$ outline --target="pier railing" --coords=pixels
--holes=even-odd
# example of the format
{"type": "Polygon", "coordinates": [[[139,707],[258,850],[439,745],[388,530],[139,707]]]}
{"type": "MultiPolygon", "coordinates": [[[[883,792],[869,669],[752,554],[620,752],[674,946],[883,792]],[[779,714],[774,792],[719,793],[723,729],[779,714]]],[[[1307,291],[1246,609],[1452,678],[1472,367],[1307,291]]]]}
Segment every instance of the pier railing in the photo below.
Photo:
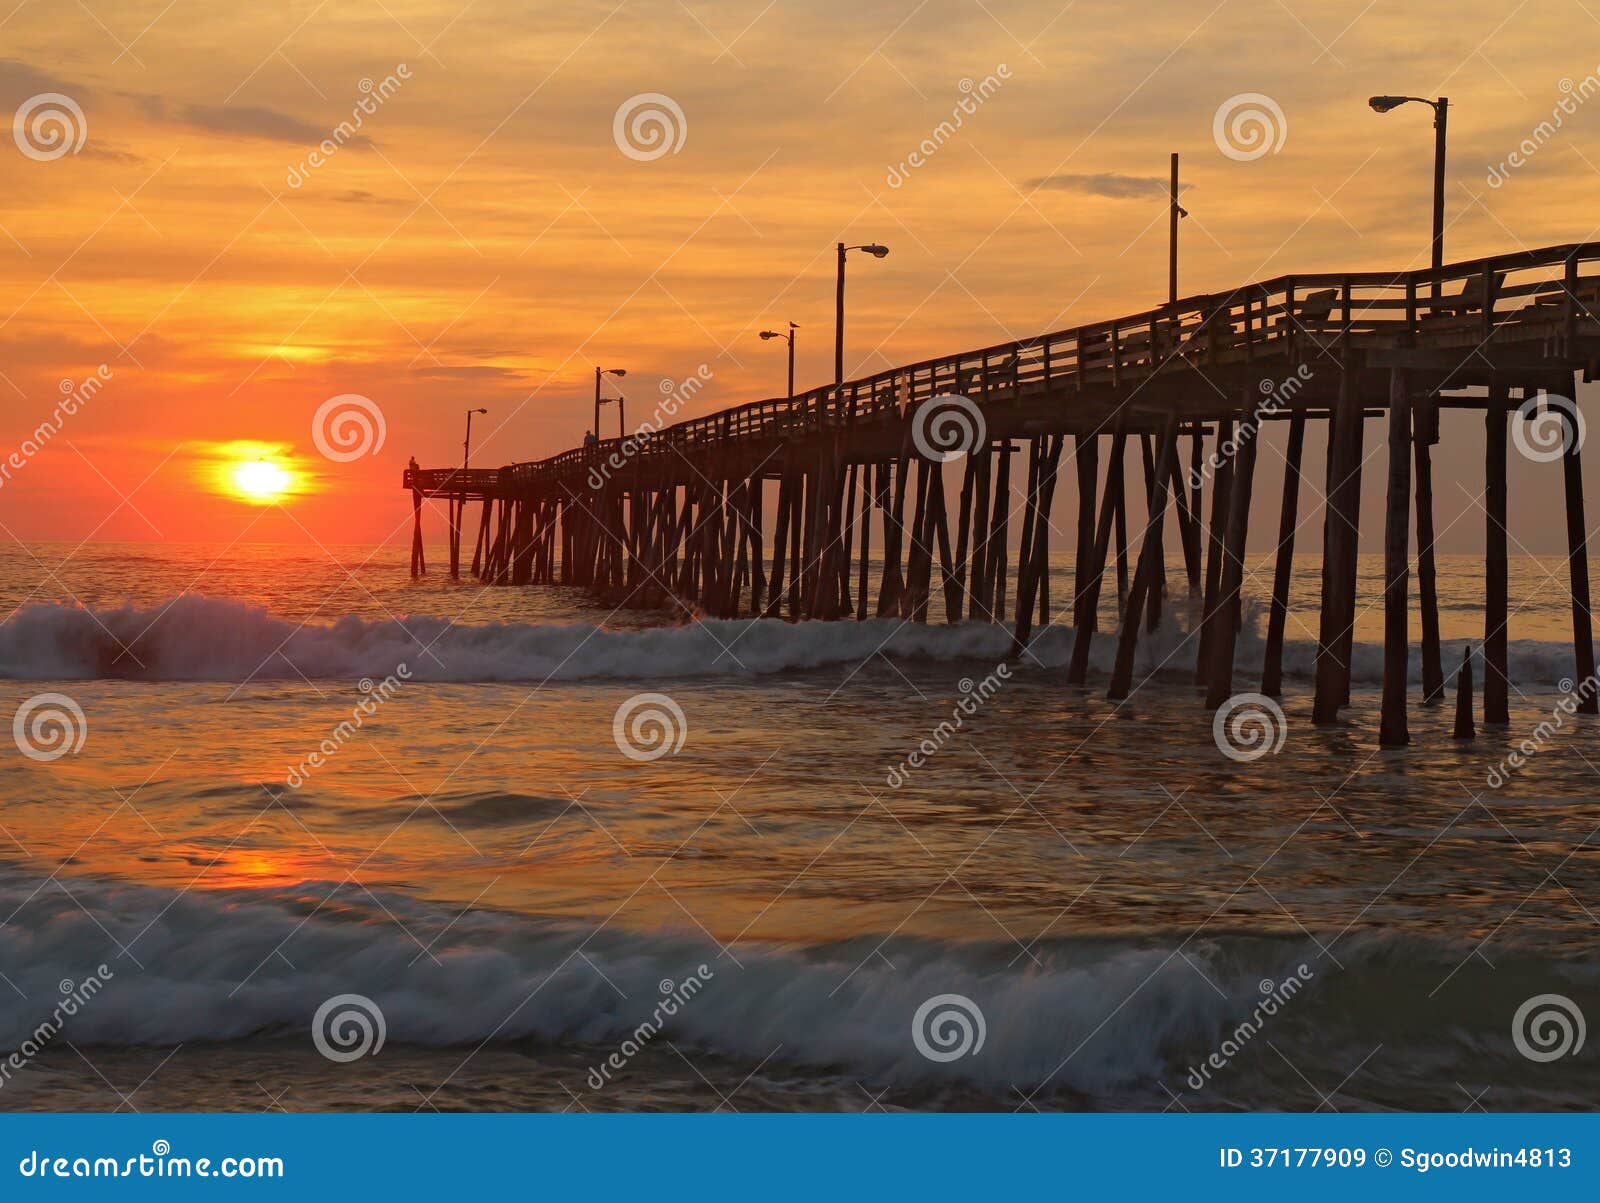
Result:
{"type": "Polygon", "coordinates": [[[1163,371],[1273,359],[1294,364],[1344,341],[1363,348],[1422,347],[1468,351],[1512,331],[1521,339],[1536,325],[1547,340],[1571,350],[1581,322],[1593,321],[1600,304],[1600,241],[1551,247],[1399,273],[1365,272],[1288,275],[1222,292],[1192,296],[1133,315],[918,362],[785,398],[762,400],[621,438],[604,440],[539,461],[512,464],[499,470],[408,470],[404,484],[428,492],[477,494],[534,485],[542,478],[605,463],[614,454],[636,457],[682,454],[730,440],[776,439],[901,417],[920,402],[942,394],[962,394],[977,403],[1033,397],[1065,401],[1093,388],[1129,388],[1163,371]]]}

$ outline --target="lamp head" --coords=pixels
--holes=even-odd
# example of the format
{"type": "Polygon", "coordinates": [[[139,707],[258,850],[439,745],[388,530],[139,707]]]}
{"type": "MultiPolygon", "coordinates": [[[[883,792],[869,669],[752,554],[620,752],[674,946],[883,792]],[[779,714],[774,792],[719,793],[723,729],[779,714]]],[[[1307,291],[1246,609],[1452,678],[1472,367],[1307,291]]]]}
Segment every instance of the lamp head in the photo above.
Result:
{"type": "Polygon", "coordinates": [[[1374,112],[1384,114],[1407,102],[1407,97],[1384,95],[1370,97],[1368,103],[1374,112]]]}
{"type": "Polygon", "coordinates": [[[763,340],[769,340],[775,338],[782,336],[777,332],[769,330],[764,330],[759,333],[759,337],[763,340]]]}
{"type": "Polygon", "coordinates": [[[627,373],[625,369],[610,369],[609,373],[617,377],[625,377],[627,373]]]}
{"type": "Polygon", "coordinates": [[[860,248],[867,253],[877,258],[882,259],[889,253],[889,248],[880,244],[869,244],[860,248]]]}
{"type": "Polygon", "coordinates": [[[485,408],[480,407],[473,411],[481,415],[486,415],[489,411],[485,408]]]}

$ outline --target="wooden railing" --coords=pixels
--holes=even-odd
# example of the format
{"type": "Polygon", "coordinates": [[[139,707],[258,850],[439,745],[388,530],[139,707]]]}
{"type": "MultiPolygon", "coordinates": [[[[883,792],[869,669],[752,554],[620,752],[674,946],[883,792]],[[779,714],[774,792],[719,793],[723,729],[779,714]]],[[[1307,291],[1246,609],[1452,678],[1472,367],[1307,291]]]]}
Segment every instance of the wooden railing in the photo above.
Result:
{"type": "MultiPolygon", "coordinates": [[[[1284,276],[1221,293],[1188,297],[1135,315],[911,364],[788,398],[758,401],[622,439],[604,440],[542,460],[465,473],[469,489],[517,488],[566,471],[604,466],[610,459],[684,453],[730,440],[773,439],[898,417],[926,398],[954,393],[978,403],[1028,396],[1065,399],[1099,385],[1126,388],[1175,367],[1247,363],[1257,358],[1286,357],[1292,365],[1342,339],[1365,347],[1476,347],[1532,324],[1547,332],[1554,329],[1570,355],[1581,322],[1595,320],[1600,307],[1600,242],[1551,247],[1402,273],[1340,273],[1284,276]]],[[[459,491],[461,470],[407,473],[406,484],[441,492],[459,491]]]]}

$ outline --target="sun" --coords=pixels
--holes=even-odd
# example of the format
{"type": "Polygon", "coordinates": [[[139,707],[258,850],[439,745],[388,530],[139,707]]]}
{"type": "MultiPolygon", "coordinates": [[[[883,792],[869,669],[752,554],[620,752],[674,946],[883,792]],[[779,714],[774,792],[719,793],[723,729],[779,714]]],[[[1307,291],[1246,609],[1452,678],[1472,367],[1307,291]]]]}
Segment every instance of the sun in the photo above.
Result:
{"type": "Polygon", "coordinates": [[[280,463],[264,458],[239,462],[232,466],[231,482],[234,489],[240,496],[250,501],[266,505],[278,500],[291,490],[293,483],[292,474],[280,463]]]}

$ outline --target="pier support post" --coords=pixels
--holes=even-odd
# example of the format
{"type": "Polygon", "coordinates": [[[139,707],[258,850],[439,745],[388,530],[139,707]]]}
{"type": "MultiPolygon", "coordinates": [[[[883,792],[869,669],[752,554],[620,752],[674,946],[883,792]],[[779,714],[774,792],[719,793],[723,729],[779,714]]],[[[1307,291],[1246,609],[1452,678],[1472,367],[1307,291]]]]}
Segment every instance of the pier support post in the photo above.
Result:
{"type": "Polygon", "coordinates": [[[1485,458],[1486,486],[1485,626],[1483,699],[1485,724],[1508,724],[1507,625],[1508,595],[1507,465],[1508,388],[1500,384],[1492,384],[1485,412],[1486,434],[1485,458]]]}
{"type": "MultiPolygon", "coordinates": [[[[1206,706],[1214,710],[1232,695],[1233,663],[1240,617],[1244,562],[1253,481],[1260,430],[1260,416],[1253,410],[1245,414],[1236,443],[1224,541],[1218,604],[1212,618],[1212,630],[1209,648],[1211,662],[1206,673],[1207,687],[1206,706]]],[[[1253,392],[1246,396],[1247,403],[1253,398],[1253,392]]]]}
{"type": "Polygon", "coordinates": [[[1114,522],[1120,521],[1122,513],[1119,503],[1122,493],[1127,432],[1120,423],[1114,433],[1102,498],[1097,517],[1097,526],[1088,570],[1081,595],[1075,598],[1074,640],[1067,678],[1069,684],[1085,683],[1092,641],[1097,624],[1088,620],[1087,616],[1097,611],[1107,561],[1114,522]]]}
{"type": "Polygon", "coordinates": [[[1210,647],[1214,631],[1214,618],[1221,581],[1223,546],[1227,522],[1233,469],[1233,456],[1223,451],[1233,441],[1234,423],[1231,415],[1219,420],[1216,431],[1213,458],[1218,466],[1212,476],[1212,506],[1207,539],[1207,557],[1194,680],[1196,684],[1205,684],[1210,661],[1210,647]]]}
{"type": "Polygon", "coordinates": [[[1078,503],[1077,536],[1074,557],[1074,592],[1073,625],[1080,629],[1095,626],[1095,617],[1092,611],[1086,613],[1081,605],[1090,572],[1097,525],[1095,499],[1099,471],[1098,434],[1074,435],[1074,465],[1077,479],[1078,503]]]}
{"type": "Polygon", "coordinates": [[[1347,364],[1341,372],[1338,399],[1329,420],[1330,447],[1325,532],[1323,585],[1312,721],[1320,725],[1334,722],[1347,697],[1349,684],[1348,643],[1346,636],[1354,617],[1354,573],[1358,515],[1359,463],[1363,414],[1353,374],[1347,364]]]}
{"type": "Polygon", "coordinates": [[[1163,520],[1166,503],[1167,482],[1176,453],[1178,419],[1175,413],[1165,420],[1152,476],[1150,515],[1141,545],[1139,559],[1129,600],[1122,618],[1116,661],[1107,695],[1111,700],[1124,699],[1131,690],[1133,662],[1144,608],[1160,585],[1159,571],[1163,549],[1163,520]]]}
{"type": "Polygon", "coordinates": [[[1580,429],[1577,423],[1576,388],[1569,407],[1565,404],[1556,407],[1562,415],[1564,436],[1562,461],[1564,482],[1569,572],[1576,674],[1574,678],[1579,687],[1578,713],[1600,714],[1600,702],[1592,685],[1586,685],[1595,677],[1596,668],[1592,632],[1583,481],[1580,456],[1580,429]]]}
{"type": "Polygon", "coordinates": [[[1414,425],[1415,496],[1418,553],[1418,572],[1422,692],[1424,704],[1435,704],[1442,698],[1444,690],[1439,624],[1434,543],[1435,537],[1431,465],[1431,447],[1439,438],[1439,414],[1437,401],[1429,397],[1415,406],[1414,425]]]}
{"type": "Polygon", "coordinates": [[[1384,659],[1379,743],[1387,748],[1409,744],[1407,710],[1408,613],[1409,605],[1409,528],[1411,481],[1411,418],[1409,384],[1405,370],[1396,368],[1390,374],[1388,449],[1389,454],[1385,532],[1384,659]]]}
{"type": "Polygon", "coordinates": [[[1282,661],[1289,591],[1291,585],[1305,427],[1305,415],[1297,411],[1291,418],[1287,445],[1273,586],[1267,625],[1261,691],[1266,696],[1275,698],[1281,695],[1282,661]]]}

